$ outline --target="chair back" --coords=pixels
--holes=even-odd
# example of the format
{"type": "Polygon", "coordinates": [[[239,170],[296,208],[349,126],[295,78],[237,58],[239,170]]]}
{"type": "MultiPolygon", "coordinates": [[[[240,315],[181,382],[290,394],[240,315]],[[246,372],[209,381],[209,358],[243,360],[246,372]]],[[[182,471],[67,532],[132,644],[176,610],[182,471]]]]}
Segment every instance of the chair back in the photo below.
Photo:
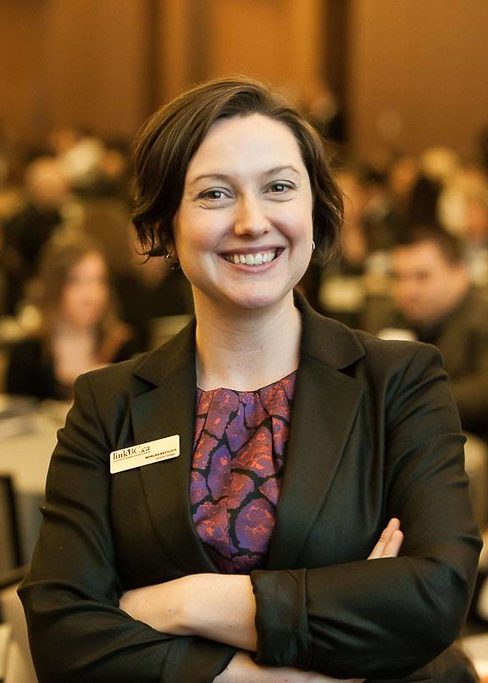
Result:
{"type": "Polygon", "coordinates": [[[11,476],[7,474],[0,474],[0,573],[1,575],[17,567],[21,564],[21,559],[19,530],[14,490],[11,476]]]}

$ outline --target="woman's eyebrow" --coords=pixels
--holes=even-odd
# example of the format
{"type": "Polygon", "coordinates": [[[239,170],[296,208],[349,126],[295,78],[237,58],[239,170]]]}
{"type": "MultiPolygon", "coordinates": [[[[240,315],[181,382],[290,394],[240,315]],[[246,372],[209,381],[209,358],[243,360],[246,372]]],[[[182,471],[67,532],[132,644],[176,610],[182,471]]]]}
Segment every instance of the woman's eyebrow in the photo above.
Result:
{"type": "Polygon", "coordinates": [[[215,173],[212,172],[208,173],[202,174],[190,179],[189,186],[191,186],[198,182],[202,180],[216,180],[229,181],[231,178],[231,176],[226,174],[220,173],[215,173]]]}
{"type": "Polygon", "coordinates": [[[268,171],[267,171],[262,175],[272,175],[285,171],[290,171],[297,175],[300,175],[300,171],[292,165],[290,164],[291,165],[286,165],[280,166],[273,168],[268,171]]]}
{"type": "MultiPolygon", "coordinates": [[[[204,174],[199,175],[189,181],[189,187],[202,180],[218,180],[228,182],[232,180],[233,176],[230,174],[209,172],[204,174]]],[[[285,165],[281,166],[277,166],[263,172],[261,175],[265,177],[273,175],[285,171],[290,171],[297,175],[300,175],[300,171],[292,165],[285,165]]]]}

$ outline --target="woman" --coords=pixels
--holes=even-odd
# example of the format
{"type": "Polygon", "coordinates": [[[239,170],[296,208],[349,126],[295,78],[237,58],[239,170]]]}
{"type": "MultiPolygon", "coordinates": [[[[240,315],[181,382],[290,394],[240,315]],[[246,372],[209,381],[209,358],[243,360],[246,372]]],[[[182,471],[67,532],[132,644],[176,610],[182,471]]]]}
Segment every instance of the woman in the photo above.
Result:
{"type": "Polygon", "coordinates": [[[188,92],[155,114],[140,134],[135,149],[137,196],[134,222],[148,255],[166,255],[178,262],[192,285],[197,320],[162,348],[136,360],[83,376],[77,381],[76,399],[50,466],[42,531],[29,576],[20,591],[26,610],[34,658],[41,683],[95,681],[234,682],[329,682],[336,679],[450,680],[440,672],[455,660],[469,681],[467,670],[452,651],[435,659],[458,635],[469,603],[479,550],[479,537],[470,508],[459,423],[435,349],[422,345],[380,341],[317,315],[293,291],[314,253],[331,253],[340,224],[341,200],[327,167],[320,139],[305,121],[280,98],[252,80],[211,81],[188,92]]]}
{"type": "Polygon", "coordinates": [[[12,348],[8,364],[6,387],[8,393],[33,396],[42,399],[68,400],[72,398],[73,384],[79,374],[109,363],[130,358],[134,351],[134,344],[130,328],[118,320],[111,295],[105,259],[98,247],[88,238],[80,234],[63,233],[54,237],[46,246],[40,265],[40,308],[42,316],[42,325],[39,333],[22,341],[12,348]]]}

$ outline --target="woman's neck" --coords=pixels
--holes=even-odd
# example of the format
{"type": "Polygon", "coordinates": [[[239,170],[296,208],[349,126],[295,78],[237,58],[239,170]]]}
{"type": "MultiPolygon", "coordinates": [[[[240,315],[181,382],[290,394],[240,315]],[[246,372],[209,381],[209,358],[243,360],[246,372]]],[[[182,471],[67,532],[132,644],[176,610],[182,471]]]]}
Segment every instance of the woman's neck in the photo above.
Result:
{"type": "Polygon", "coordinates": [[[94,330],[92,326],[77,325],[65,318],[59,317],[55,324],[53,331],[54,335],[89,337],[94,335],[94,330]]]}
{"type": "Polygon", "coordinates": [[[251,391],[267,385],[293,372],[298,366],[301,331],[301,317],[293,302],[293,293],[271,309],[261,310],[238,310],[222,307],[206,300],[196,298],[195,307],[197,322],[196,336],[197,362],[197,381],[200,388],[207,390],[222,387],[243,391],[251,391]]]}

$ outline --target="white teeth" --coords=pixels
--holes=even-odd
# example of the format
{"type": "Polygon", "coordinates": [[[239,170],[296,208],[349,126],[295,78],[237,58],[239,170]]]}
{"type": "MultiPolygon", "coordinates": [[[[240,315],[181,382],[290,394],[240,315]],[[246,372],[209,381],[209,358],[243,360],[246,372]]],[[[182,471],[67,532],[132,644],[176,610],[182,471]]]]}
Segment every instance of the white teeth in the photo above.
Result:
{"type": "Polygon", "coordinates": [[[243,264],[251,266],[258,266],[270,262],[276,258],[277,254],[276,250],[269,250],[252,254],[233,254],[225,255],[225,259],[232,263],[239,264],[243,264]]]}

